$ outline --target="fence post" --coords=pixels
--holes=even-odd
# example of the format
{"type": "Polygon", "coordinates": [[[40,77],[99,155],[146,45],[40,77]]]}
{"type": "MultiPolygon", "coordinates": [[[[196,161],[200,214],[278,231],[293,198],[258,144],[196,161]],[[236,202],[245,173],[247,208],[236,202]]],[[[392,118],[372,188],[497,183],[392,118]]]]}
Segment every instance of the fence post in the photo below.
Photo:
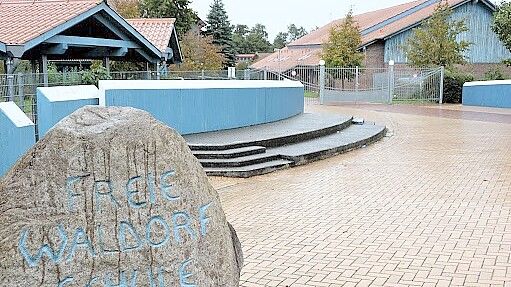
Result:
{"type": "Polygon", "coordinates": [[[205,78],[205,72],[203,68],[201,71],[201,80],[204,80],[205,78]]]}
{"type": "Polygon", "coordinates": [[[439,103],[441,104],[443,103],[444,85],[445,68],[443,65],[440,69],[440,90],[439,103]]]}
{"type": "Polygon", "coordinates": [[[389,90],[389,95],[388,104],[392,104],[393,97],[394,93],[394,61],[390,59],[389,64],[388,74],[389,90]]]}
{"type": "Polygon", "coordinates": [[[160,62],[156,62],[156,80],[160,80],[161,78],[160,70],[161,68],[160,62]]]}
{"type": "Polygon", "coordinates": [[[264,67],[264,80],[267,80],[268,78],[268,71],[267,67],[264,67]]]}
{"type": "Polygon", "coordinates": [[[324,60],[320,60],[319,64],[320,66],[319,85],[320,83],[320,104],[323,104],[324,102],[325,84],[325,62],[324,60]]]}
{"type": "Polygon", "coordinates": [[[244,80],[250,80],[250,71],[249,69],[245,69],[244,72],[244,80]]]}
{"type": "Polygon", "coordinates": [[[359,86],[359,66],[356,66],[355,71],[356,75],[355,84],[355,91],[358,92],[359,86]]]}

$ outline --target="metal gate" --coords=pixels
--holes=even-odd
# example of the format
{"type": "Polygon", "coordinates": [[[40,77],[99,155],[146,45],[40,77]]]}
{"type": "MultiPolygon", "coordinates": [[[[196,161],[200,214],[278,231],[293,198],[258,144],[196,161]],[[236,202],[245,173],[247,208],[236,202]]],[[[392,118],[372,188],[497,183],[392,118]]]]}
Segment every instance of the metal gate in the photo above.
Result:
{"type": "Polygon", "coordinates": [[[393,66],[386,68],[361,68],[357,67],[343,68],[327,68],[323,66],[300,66],[282,73],[259,70],[250,70],[250,79],[264,79],[271,80],[288,79],[301,81],[305,89],[304,99],[306,103],[313,103],[330,104],[350,102],[381,103],[441,103],[443,95],[443,77],[444,71],[442,67],[430,69],[397,68],[393,66]]]}

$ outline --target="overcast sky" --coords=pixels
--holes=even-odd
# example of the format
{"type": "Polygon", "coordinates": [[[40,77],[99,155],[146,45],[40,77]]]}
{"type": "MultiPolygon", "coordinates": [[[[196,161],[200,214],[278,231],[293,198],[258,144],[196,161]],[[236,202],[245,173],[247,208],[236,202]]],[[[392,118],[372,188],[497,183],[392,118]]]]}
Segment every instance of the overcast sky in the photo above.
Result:
{"type": "MultiPolygon", "coordinates": [[[[289,24],[294,24],[305,27],[308,31],[317,26],[321,27],[333,20],[341,18],[352,8],[356,14],[387,7],[408,2],[412,0],[382,0],[378,1],[356,0],[257,0],[253,1],[241,0],[222,0],[227,11],[231,24],[245,24],[251,27],[256,23],[260,23],[266,26],[269,34],[269,39],[272,43],[276,34],[281,31],[286,31],[289,24]]],[[[196,11],[202,19],[206,20],[209,9],[213,0],[192,0],[191,7],[196,11]]]]}

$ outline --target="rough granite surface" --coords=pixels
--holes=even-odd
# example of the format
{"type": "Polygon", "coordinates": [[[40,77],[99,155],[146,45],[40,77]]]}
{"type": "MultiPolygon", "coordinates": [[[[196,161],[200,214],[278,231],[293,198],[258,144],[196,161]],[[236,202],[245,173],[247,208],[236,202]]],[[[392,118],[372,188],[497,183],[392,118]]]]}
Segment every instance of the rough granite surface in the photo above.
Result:
{"type": "Polygon", "coordinates": [[[143,111],[131,108],[99,107],[87,106],[64,119],[18,161],[0,182],[0,286],[156,286],[238,286],[243,257],[240,243],[233,228],[228,224],[217,193],[209,183],[205,173],[181,136],[143,111]]]}

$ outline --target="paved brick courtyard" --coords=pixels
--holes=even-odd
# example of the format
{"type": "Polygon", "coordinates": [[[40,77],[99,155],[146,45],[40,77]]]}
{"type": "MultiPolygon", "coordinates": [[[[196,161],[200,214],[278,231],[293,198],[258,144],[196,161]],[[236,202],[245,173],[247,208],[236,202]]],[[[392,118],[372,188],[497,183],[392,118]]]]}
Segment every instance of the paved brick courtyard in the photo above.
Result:
{"type": "Polygon", "coordinates": [[[456,106],[427,107],[370,105],[364,106],[325,107],[318,106],[308,107],[310,111],[361,116],[369,120],[387,125],[389,133],[381,142],[353,152],[303,166],[249,179],[211,178],[213,185],[218,189],[228,218],[236,229],[241,240],[245,256],[241,286],[511,286],[511,110],[460,107],[456,106]]]}

